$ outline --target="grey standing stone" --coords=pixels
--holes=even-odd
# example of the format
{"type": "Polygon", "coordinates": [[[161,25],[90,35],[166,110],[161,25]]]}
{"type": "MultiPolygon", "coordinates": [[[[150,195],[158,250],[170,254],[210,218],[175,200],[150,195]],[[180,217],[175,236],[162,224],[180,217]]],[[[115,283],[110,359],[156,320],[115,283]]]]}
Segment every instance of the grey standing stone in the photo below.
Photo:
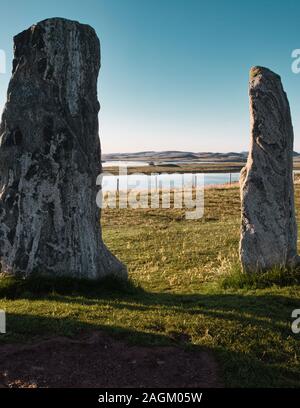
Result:
{"type": "Polygon", "coordinates": [[[14,38],[14,55],[12,76],[8,89],[7,100],[0,127],[0,260],[3,273],[27,276],[33,273],[95,279],[110,275],[126,277],[126,269],[108,250],[102,241],[99,210],[96,204],[97,187],[96,178],[101,169],[101,156],[98,132],[98,114],[100,106],[97,97],[97,80],[100,67],[100,44],[95,32],[91,27],[60,18],[52,18],[34,25],[14,38]]]}
{"type": "Polygon", "coordinates": [[[253,67],[250,72],[249,94],[250,98],[251,133],[251,144],[247,164],[242,170],[240,184],[241,191],[242,213],[240,249],[240,257],[243,268],[248,272],[259,272],[275,266],[294,266],[298,260],[297,253],[297,230],[294,205],[293,170],[293,130],[288,100],[282,86],[280,77],[268,69],[261,67],[253,67]]]}

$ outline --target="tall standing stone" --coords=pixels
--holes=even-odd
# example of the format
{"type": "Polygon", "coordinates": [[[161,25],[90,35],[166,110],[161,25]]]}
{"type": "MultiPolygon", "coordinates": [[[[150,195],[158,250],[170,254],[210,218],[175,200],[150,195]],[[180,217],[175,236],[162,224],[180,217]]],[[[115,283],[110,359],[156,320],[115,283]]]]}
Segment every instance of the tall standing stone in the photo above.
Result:
{"type": "Polygon", "coordinates": [[[96,178],[101,169],[98,118],[97,81],[100,65],[100,44],[95,32],[91,27],[60,18],[53,18],[41,22],[16,36],[14,40],[13,72],[0,128],[0,259],[2,272],[25,276],[35,273],[95,279],[109,275],[126,276],[126,269],[108,250],[102,241],[99,210],[96,205],[97,186],[96,178]]]}
{"type": "Polygon", "coordinates": [[[282,86],[280,77],[268,69],[260,67],[253,67],[250,72],[250,82],[249,86],[251,125],[251,144],[247,164],[242,170],[240,183],[242,207],[242,219],[240,249],[240,257],[243,268],[248,272],[259,272],[275,266],[287,266],[294,265],[297,261],[297,231],[294,206],[293,169],[293,130],[288,100],[282,86]]]}

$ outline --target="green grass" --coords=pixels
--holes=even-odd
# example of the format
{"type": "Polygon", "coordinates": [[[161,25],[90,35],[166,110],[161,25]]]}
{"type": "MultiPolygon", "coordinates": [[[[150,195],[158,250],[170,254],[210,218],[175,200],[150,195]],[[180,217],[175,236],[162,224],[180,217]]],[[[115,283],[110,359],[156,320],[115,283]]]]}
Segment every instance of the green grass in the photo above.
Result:
{"type": "Polygon", "coordinates": [[[274,286],[275,285],[281,287],[297,285],[300,285],[300,271],[299,267],[295,268],[275,267],[270,270],[265,271],[261,273],[245,274],[242,270],[240,265],[238,261],[234,261],[228,268],[224,275],[219,282],[220,286],[224,288],[233,288],[240,289],[244,288],[253,289],[261,289],[274,286]]]}
{"type": "MultiPolygon", "coordinates": [[[[159,164],[153,165],[139,166],[127,167],[127,173],[129,174],[140,173],[145,174],[178,173],[234,173],[238,173],[245,166],[246,162],[221,162],[203,163],[199,162],[199,163],[190,162],[183,163],[159,164]]],[[[119,174],[119,166],[110,166],[108,167],[103,167],[103,172],[112,174],[117,175],[119,174]]],[[[300,170],[300,165],[299,160],[295,159],[294,162],[294,170],[300,170]]]]}
{"type": "MultiPolygon", "coordinates": [[[[240,272],[238,263],[239,215],[239,193],[237,188],[209,189],[205,194],[205,218],[195,221],[185,219],[184,211],[179,209],[159,210],[144,209],[128,210],[107,209],[103,211],[102,220],[104,240],[114,253],[127,264],[130,277],[129,283],[110,281],[95,283],[68,280],[34,279],[29,281],[7,278],[0,281],[0,308],[5,308],[8,313],[8,334],[0,336],[0,342],[29,341],[39,336],[62,335],[73,336],[83,330],[102,329],[123,337],[129,342],[152,345],[161,344],[176,344],[196,350],[202,347],[211,350],[219,361],[225,385],[245,387],[274,386],[300,387],[300,337],[291,333],[291,314],[293,309],[300,308],[300,289],[297,271],[274,270],[260,278],[246,278],[240,272]]],[[[296,189],[296,205],[299,209],[299,197],[300,189],[296,189]]]]}
{"type": "MultiPolygon", "coordinates": [[[[205,163],[191,163],[190,162],[177,164],[176,163],[166,164],[159,164],[154,165],[138,166],[128,167],[127,170],[128,174],[139,173],[145,174],[158,173],[198,173],[234,172],[239,172],[246,163],[238,162],[227,162],[205,163]]],[[[114,174],[119,174],[119,167],[115,166],[111,166],[109,167],[104,167],[102,171],[114,174]]]]}

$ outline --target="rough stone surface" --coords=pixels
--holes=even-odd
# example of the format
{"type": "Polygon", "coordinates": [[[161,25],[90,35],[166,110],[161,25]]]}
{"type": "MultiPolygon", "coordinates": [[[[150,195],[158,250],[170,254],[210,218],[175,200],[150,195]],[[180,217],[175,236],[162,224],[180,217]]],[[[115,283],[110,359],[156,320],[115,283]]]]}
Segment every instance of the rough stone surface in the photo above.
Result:
{"type": "Polygon", "coordinates": [[[7,100],[0,127],[0,253],[2,272],[27,276],[33,273],[70,276],[95,279],[109,275],[126,276],[126,269],[108,250],[102,242],[99,211],[96,205],[96,178],[100,171],[100,144],[98,134],[98,119],[99,103],[97,99],[97,81],[100,65],[100,44],[95,32],[91,27],[63,19],[55,18],[43,21],[16,36],[14,42],[13,74],[9,85],[7,100]]]}
{"type": "Polygon", "coordinates": [[[288,100],[282,86],[280,77],[268,69],[260,67],[253,67],[250,72],[249,94],[250,98],[251,132],[251,144],[247,164],[242,170],[240,183],[242,207],[242,219],[240,249],[240,257],[243,268],[249,272],[257,272],[276,266],[286,266],[293,265],[298,262],[297,253],[297,231],[295,217],[293,179],[293,130],[288,100]]]}

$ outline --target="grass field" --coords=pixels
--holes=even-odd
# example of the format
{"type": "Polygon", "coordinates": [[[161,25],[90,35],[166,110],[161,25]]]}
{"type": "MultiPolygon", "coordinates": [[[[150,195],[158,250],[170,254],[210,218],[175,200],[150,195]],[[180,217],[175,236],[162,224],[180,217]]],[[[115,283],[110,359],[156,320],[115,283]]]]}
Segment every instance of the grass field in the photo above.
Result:
{"type": "MultiPolygon", "coordinates": [[[[206,348],[213,352],[220,364],[224,383],[228,386],[248,387],[269,386],[300,387],[300,335],[293,335],[291,331],[291,314],[293,309],[300,308],[300,287],[298,278],[291,284],[294,275],[287,281],[280,275],[262,280],[244,282],[228,278],[233,272],[238,270],[238,250],[240,211],[239,191],[237,187],[208,189],[205,193],[205,217],[197,221],[185,219],[184,210],[176,209],[157,210],[153,209],[105,209],[102,214],[103,236],[107,245],[128,267],[131,282],[116,289],[109,281],[104,287],[86,283],[41,283],[35,288],[29,283],[7,279],[0,281],[0,307],[8,311],[8,334],[0,336],[0,342],[27,341],[34,337],[61,334],[73,336],[78,330],[100,328],[125,337],[130,342],[142,344],[175,344],[193,349],[206,348]]],[[[296,205],[300,209],[300,188],[296,185],[296,205]]]]}
{"type": "MultiPolygon", "coordinates": [[[[135,166],[127,168],[127,173],[129,174],[140,173],[147,174],[176,173],[210,173],[239,172],[244,165],[244,163],[238,162],[231,162],[209,163],[190,163],[186,163],[178,164],[161,164],[142,166],[135,166]]],[[[111,174],[118,175],[119,173],[119,166],[112,166],[110,167],[103,167],[103,171],[111,174]]]]}
{"type": "MultiPolygon", "coordinates": [[[[127,168],[127,173],[130,174],[139,173],[146,174],[177,173],[234,173],[238,173],[244,167],[245,163],[241,162],[230,162],[224,161],[208,163],[189,163],[188,161],[185,163],[175,164],[161,164],[142,166],[135,166],[127,168]]],[[[103,171],[110,174],[119,175],[119,168],[116,166],[109,167],[103,167],[103,171]]],[[[298,159],[294,161],[294,170],[300,171],[300,162],[298,159]]]]}

